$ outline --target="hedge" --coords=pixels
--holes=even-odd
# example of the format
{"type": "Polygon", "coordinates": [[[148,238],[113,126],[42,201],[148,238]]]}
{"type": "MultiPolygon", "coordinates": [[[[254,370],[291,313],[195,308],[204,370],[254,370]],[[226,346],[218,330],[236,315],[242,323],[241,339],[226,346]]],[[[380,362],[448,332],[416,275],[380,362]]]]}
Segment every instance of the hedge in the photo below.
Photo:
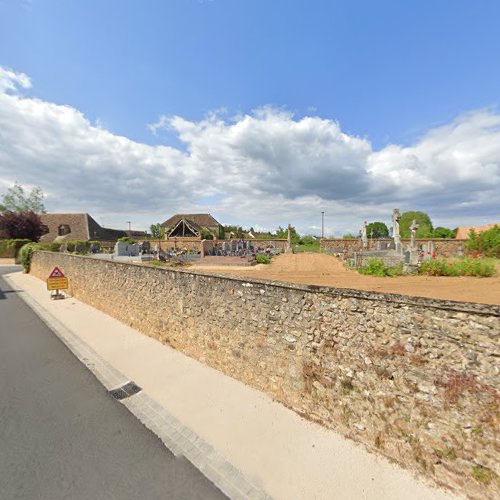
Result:
{"type": "Polygon", "coordinates": [[[22,246],[32,241],[28,239],[0,239],[0,258],[14,258],[17,256],[18,252],[22,246]]]}

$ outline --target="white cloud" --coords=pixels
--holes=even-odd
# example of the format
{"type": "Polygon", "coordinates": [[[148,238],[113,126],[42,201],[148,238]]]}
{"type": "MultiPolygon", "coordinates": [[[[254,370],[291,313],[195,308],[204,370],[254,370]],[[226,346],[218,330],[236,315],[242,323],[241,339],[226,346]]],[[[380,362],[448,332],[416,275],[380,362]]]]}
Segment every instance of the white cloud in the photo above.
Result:
{"type": "Polygon", "coordinates": [[[9,69],[0,66],[0,92],[14,91],[18,90],[19,87],[24,88],[29,88],[32,86],[30,78],[26,74],[22,73],[17,73],[9,69]]]}
{"type": "Polygon", "coordinates": [[[296,120],[290,112],[264,107],[250,114],[229,118],[217,112],[196,123],[179,116],[162,117],[148,128],[155,134],[165,127],[185,145],[185,150],[164,146],[151,146],[112,134],[99,121],[94,125],[76,109],[12,93],[18,88],[31,86],[28,76],[0,69],[3,85],[0,89],[0,186],[15,180],[25,184],[39,184],[48,195],[47,204],[50,210],[87,211],[97,216],[105,216],[106,223],[124,226],[125,220],[133,220],[140,226],[165,219],[173,212],[197,210],[210,211],[225,222],[271,228],[291,222],[304,231],[318,232],[321,211],[326,210],[325,226],[328,233],[354,231],[367,219],[389,220],[392,208],[427,210],[438,224],[456,225],[465,221],[489,221],[500,216],[498,194],[500,186],[500,115],[490,110],[480,110],[460,116],[450,124],[430,130],[421,140],[408,147],[392,145],[375,152],[368,140],[344,133],[337,122],[312,116],[296,120]]]}

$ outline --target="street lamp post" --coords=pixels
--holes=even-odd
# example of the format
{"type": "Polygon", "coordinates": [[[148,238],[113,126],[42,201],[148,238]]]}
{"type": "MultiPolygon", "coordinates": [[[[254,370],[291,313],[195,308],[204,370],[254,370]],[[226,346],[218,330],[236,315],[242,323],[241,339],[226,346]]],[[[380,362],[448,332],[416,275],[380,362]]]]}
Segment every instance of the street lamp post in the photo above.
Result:
{"type": "Polygon", "coordinates": [[[321,212],[322,216],[322,231],[321,236],[323,240],[324,237],[324,214],[325,212],[323,211],[321,212]]]}

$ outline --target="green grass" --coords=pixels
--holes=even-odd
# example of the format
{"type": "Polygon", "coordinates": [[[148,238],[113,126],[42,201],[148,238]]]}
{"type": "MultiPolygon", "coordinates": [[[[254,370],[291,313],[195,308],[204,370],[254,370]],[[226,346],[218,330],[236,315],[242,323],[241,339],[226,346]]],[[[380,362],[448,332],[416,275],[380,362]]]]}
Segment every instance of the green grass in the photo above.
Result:
{"type": "Polygon", "coordinates": [[[299,244],[299,248],[294,248],[294,252],[298,253],[305,252],[310,252],[319,253],[320,251],[320,241],[318,240],[313,242],[305,244],[299,244]]]}

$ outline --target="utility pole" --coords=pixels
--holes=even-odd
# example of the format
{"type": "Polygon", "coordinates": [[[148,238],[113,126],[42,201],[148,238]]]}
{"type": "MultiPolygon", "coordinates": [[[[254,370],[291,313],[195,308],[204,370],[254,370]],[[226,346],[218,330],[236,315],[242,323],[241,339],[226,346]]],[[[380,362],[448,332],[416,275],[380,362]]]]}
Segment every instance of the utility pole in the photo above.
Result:
{"type": "Polygon", "coordinates": [[[324,214],[325,212],[323,211],[321,212],[322,216],[322,227],[321,238],[324,239],[324,214]]]}

